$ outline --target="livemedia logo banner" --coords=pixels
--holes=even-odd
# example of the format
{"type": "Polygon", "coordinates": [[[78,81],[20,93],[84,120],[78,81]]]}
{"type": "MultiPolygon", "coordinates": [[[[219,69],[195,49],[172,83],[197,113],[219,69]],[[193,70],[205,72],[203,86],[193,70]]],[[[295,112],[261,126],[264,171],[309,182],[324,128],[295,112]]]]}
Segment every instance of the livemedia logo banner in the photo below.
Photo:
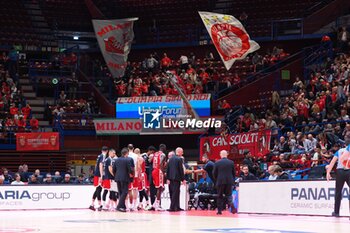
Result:
{"type": "Polygon", "coordinates": [[[143,111],[143,125],[141,133],[177,133],[181,134],[185,131],[197,131],[195,132],[201,131],[205,132],[211,128],[218,129],[222,127],[222,121],[218,119],[212,118],[193,118],[189,115],[177,115],[176,117],[172,117],[168,115],[165,115],[158,110],[160,109],[156,109],[153,111],[143,111]]]}

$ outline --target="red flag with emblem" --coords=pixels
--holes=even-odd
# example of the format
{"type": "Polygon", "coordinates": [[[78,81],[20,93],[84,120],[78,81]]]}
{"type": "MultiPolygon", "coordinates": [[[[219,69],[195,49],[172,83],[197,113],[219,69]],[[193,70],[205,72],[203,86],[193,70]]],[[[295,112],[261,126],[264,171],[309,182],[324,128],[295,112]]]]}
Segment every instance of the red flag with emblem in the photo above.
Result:
{"type": "Polygon", "coordinates": [[[255,41],[251,40],[248,34],[242,24],[234,16],[208,12],[199,12],[201,18],[223,62],[227,70],[229,70],[235,61],[244,59],[248,54],[253,52],[259,49],[260,47],[255,41]]]}

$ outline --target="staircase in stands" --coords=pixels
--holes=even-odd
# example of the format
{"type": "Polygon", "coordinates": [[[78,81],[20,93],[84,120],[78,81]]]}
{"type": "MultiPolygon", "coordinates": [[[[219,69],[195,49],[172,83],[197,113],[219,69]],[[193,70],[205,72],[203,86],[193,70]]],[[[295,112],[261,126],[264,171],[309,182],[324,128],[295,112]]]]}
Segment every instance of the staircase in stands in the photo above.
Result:
{"type": "Polygon", "coordinates": [[[52,131],[52,128],[48,128],[51,124],[52,123],[46,120],[48,119],[45,119],[45,106],[47,103],[51,105],[55,103],[53,98],[42,97],[38,97],[33,89],[33,85],[28,77],[20,77],[19,81],[24,98],[25,97],[27,104],[28,102],[32,109],[32,115],[39,120],[39,126],[41,127],[45,127],[44,130],[48,132],[52,131]]]}
{"type": "Polygon", "coordinates": [[[57,39],[54,37],[54,33],[53,32],[50,28],[43,14],[39,4],[39,1],[24,1],[23,4],[27,12],[30,17],[35,30],[43,44],[42,45],[42,46],[47,48],[47,51],[57,51],[58,45],[57,39]]]}

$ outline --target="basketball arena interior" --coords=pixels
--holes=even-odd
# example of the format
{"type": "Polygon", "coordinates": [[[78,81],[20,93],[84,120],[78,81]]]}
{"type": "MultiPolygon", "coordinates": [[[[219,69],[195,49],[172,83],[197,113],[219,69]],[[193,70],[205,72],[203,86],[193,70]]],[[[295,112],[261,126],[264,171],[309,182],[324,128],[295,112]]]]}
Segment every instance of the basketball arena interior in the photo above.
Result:
{"type": "Polygon", "coordinates": [[[350,218],[350,0],[62,0],[1,0],[0,5],[0,233],[33,232],[110,232],[125,231],[145,233],[152,232],[255,232],[294,233],[349,232],[350,218]]]}

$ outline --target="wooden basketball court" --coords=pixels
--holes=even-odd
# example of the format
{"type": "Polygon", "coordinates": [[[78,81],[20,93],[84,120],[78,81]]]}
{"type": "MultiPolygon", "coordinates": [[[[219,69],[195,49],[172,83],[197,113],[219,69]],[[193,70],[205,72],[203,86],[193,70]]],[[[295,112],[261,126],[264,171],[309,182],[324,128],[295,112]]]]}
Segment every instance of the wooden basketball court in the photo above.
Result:
{"type": "Polygon", "coordinates": [[[35,211],[0,211],[0,233],[25,232],[72,233],[82,232],[87,233],[91,232],[95,233],[102,232],[124,232],[155,233],[172,232],[177,233],[204,232],[240,232],[238,233],[251,232],[258,233],[271,232],[275,233],[280,232],[284,233],[291,232],[316,232],[318,233],[325,232],[329,233],[334,232],[350,232],[350,222],[349,218],[316,217],[304,216],[287,216],[271,215],[239,214],[234,215],[227,213],[221,216],[217,216],[214,211],[189,211],[176,213],[162,212],[151,212],[147,211],[122,213],[118,212],[93,212],[89,210],[37,210],[35,211]]]}

